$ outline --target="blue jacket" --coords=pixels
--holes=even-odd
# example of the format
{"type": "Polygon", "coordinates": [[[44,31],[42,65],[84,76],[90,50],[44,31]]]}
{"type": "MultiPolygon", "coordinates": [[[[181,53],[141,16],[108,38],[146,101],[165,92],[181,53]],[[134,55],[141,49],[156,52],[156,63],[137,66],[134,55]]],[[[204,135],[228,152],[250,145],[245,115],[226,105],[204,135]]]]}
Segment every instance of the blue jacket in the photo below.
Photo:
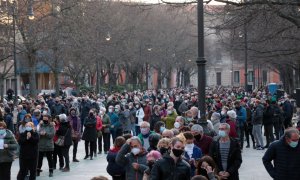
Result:
{"type": "MultiPolygon", "coordinates": [[[[199,160],[202,156],[202,151],[198,146],[194,145],[192,157],[190,158],[187,152],[185,150],[184,154],[184,158],[188,163],[191,158],[195,159],[195,161],[199,160]]],[[[191,168],[191,176],[192,178],[195,174],[196,168],[194,165],[195,164],[190,164],[191,168]]]]}
{"type": "Polygon", "coordinates": [[[110,129],[112,130],[116,130],[120,128],[122,128],[121,123],[120,123],[118,115],[116,113],[112,112],[113,113],[107,113],[107,114],[109,117],[111,122],[111,126],[113,126],[115,127],[110,129]]]}
{"type": "Polygon", "coordinates": [[[237,118],[238,122],[238,126],[241,127],[243,127],[245,122],[246,122],[247,118],[247,113],[245,108],[241,106],[240,109],[236,109],[237,118]]]}
{"type": "Polygon", "coordinates": [[[22,111],[17,114],[17,122],[20,123],[18,122],[23,121],[24,118],[27,113],[26,110],[23,109],[22,111]]]}

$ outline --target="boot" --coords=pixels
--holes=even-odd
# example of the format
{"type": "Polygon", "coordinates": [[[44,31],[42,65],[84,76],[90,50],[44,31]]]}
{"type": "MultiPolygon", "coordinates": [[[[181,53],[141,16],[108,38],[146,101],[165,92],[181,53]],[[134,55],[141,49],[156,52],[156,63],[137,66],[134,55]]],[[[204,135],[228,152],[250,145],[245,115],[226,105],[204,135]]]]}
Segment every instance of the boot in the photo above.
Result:
{"type": "Polygon", "coordinates": [[[73,162],[80,162],[78,159],[74,158],[73,157],[73,162]]]}
{"type": "Polygon", "coordinates": [[[49,172],[49,177],[53,177],[53,170],[51,168],[49,172]]]}
{"type": "Polygon", "coordinates": [[[37,170],[36,175],[36,176],[40,176],[40,170],[37,170]]]}
{"type": "Polygon", "coordinates": [[[69,172],[70,170],[70,168],[68,167],[66,167],[62,169],[62,172],[69,172]]]}

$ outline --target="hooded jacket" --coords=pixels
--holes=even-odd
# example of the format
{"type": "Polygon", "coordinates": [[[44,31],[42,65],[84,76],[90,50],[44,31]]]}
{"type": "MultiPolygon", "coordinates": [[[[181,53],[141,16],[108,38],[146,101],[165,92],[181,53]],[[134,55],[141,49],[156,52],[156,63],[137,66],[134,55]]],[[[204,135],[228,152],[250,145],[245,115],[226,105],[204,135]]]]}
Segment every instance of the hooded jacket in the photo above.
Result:
{"type": "Polygon", "coordinates": [[[125,167],[126,175],[126,180],[142,180],[143,178],[144,171],[148,168],[147,164],[147,160],[146,158],[147,152],[143,149],[139,154],[135,156],[134,154],[130,153],[130,145],[126,144],[124,144],[118,154],[117,153],[116,161],[119,165],[125,167]],[[133,169],[132,163],[138,163],[139,165],[139,167],[137,171],[133,169]]]}
{"type": "Polygon", "coordinates": [[[54,149],[54,143],[53,138],[55,134],[55,131],[54,124],[50,122],[48,124],[44,124],[44,123],[39,125],[38,131],[39,135],[40,135],[39,146],[39,151],[42,152],[53,151],[54,149]],[[46,133],[45,135],[41,135],[40,133],[43,131],[47,132],[46,133]]]}

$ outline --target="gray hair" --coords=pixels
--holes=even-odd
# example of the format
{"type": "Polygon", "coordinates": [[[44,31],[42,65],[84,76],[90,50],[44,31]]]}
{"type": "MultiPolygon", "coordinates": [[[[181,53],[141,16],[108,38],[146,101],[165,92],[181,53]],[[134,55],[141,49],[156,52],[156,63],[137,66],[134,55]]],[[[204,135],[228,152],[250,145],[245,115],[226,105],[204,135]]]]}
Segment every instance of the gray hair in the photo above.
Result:
{"type": "Polygon", "coordinates": [[[131,142],[132,140],[136,140],[141,146],[142,144],[142,143],[139,137],[138,136],[134,136],[130,138],[131,142]]]}
{"type": "Polygon", "coordinates": [[[288,138],[291,138],[292,134],[296,133],[297,134],[299,135],[299,130],[295,128],[289,128],[284,131],[284,136],[288,138]]]}
{"type": "Polygon", "coordinates": [[[202,126],[198,124],[194,124],[191,128],[191,131],[195,131],[201,133],[203,133],[203,127],[202,126]]]}
{"type": "Polygon", "coordinates": [[[230,130],[230,125],[227,123],[220,123],[220,126],[226,126],[226,129],[230,130]]]}
{"type": "Polygon", "coordinates": [[[144,120],[141,124],[142,127],[142,124],[145,125],[150,128],[150,123],[145,121],[144,120]]]}

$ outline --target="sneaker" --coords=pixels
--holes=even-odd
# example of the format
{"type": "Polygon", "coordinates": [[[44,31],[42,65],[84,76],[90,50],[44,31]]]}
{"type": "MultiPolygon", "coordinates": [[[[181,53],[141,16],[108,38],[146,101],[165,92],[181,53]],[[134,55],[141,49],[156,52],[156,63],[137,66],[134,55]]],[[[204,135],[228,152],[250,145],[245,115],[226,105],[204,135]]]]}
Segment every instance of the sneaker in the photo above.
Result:
{"type": "Polygon", "coordinates": [[[49,177],[53,177],[53,172],[50,172],[49,175],[49,177]]]}
{"type": "Polygon", "coordinates": [[[93,160],[93,157],[91,155],[90,160],[93,160]]]}
{"type": "Polygon", "coordinates": [[[81,162],[79,160],[75,158],[74,160],[73,158],[73,162],[81,162]]]}
{"type": "Polygon", "coordinates": [[[94,157],[97,157],[97,154],[95,152],[94,157]]]}
{"type": "Polygon", "coordinates": [[[84,158],[85,160],[90,156],[85,156],[84,158]]]}
{"type": "Polygon", "coordinates": [[[62,169],[62,172],[69,172],[70,170],[70,168],[66,168],[66,167],[62,169]]]}
{"type": "Polygon", "coordinates": [[[255,150],[264,150],[264,148],[263,147],[259,147],[255,150]]]}
{"type": "Polygon", "coordinates": [[[250,145],[247,145],[246,148],[250,148],[250,145]]]}

